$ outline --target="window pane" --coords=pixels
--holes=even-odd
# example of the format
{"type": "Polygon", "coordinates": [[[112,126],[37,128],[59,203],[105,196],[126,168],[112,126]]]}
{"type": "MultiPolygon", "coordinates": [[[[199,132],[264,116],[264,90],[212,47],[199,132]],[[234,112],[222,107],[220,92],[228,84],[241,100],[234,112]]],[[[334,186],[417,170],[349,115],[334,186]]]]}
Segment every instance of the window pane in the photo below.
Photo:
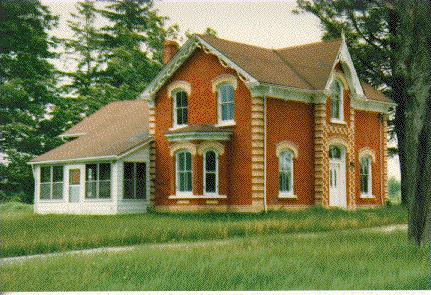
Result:
{"type": "Polygon", "coordinates": [[[186,191],[191,192],[192,190],[192,173],[190,172],[186,172],[186,191]]]}
{"type": "Polygon", "coordinates": [[[111,189],[110,190],[111,184],[110,180],[102,180],[100,181],[99,182],[99,198],[105,198],[103,199],[109,198],[111,197],[110,193],[111,189]]]}
{"type": "Polygon", "coordinates": [[[124,164],[124,179],[132,179],[134,174],[134,163],[126,162],[124,164]]]}
{"type": "Polygon", "coordinates": [[[102,180],[110,180],[111,169],[111,165],[107,163],[102,163],[104,164],[99,164],[99,179],[102,180]]]}
{"type": "Polygon", "coordinates": [[[213,173],[206,173],[205,186],[206,184],[206,192],[211,193],[215,193],[216,191],[216,175],[213,173]]]}
{"type": "Polygon", "coordinates": [[[192,165],[191,154],[190,152],[186,152],[185,154],[186,160],[185,158],[186,162],[186,169],[187,171],[191,171],[192,169],[192,165]]]}
{"type": "Polygon", "coordinates": [[[97,165],[95,164],[87,164],[86,167],[86,179],[87,181],[96,180],[97,178],[97,165]]]}
{"type": "Polygon", "coordinates": [[[60,183],[53,183],[53,189],[52,198],[55,199],[62,199],[63,197],[63,182],[58,182],[60,183]]]}
{"type": "Polygon", "coordinates": [[[40,199],[50,199],[51,193],[51,183],[41,183],[40,188],[40,199]]]}
{"type": "Polygon", "coordinates": [[[184,152],[181,152],[177,154],[177,170],[180,171],[184,171],[185,169],[185,156],[184,152]]]}
{"type": "Polygon", "coordinates": [[[229,112],[228,105],[226,104],[222,104],[221,108],[222,110],[222,120],[229,120],[229,112]]]}
{"type": "Polygon", "coordinates": [[[206,171],[210,171],[215,172],[216,170],[216,156],[215,152],[211,151],[207,151],[209,152],[206,152],[206,158],[205,156],[206,163],[205,168],[206,166],[206,171]]]}
{"type": "Polygon", "coordinates": [[[178,172],[178,184],[179,188],[178,188],[180,192],[184,192],[185,190],[185,177],[184,173],[180,172],[179,174],[178,172]]]}
{"type": "Polygon", "coordinates": [[[97,182],[95,181],[87,181],[86,184],[86,198],[87,198],[91,199],[96,198],[96,192],[97,182]]]}
{"type": "Polygon", "coordinates": [[[284,172],[280,172],[279,177],[280,175],[280,191],[283,192],[287,191],[286,178],[286,176],[284,172]]]}
{"type": "Polygon", "coordinates": [[[50,182],[51,180],[51,167],[41,167],[40,173],[41,175],[41,180],[39,181],[44,182],[50,182]]]}
{"type": "Polygon", "coordinates": [[[126,199],[133,199],[134,197],[134,180],[132,179],[124,179],[124,189],[123,198],[126,199]]]}
{"type": "Polygon", "coordinates": [[[53,180],[54,182],[58,182],[63,181],[63,166],[54,166],[53,169],[53,180]]]}
{"type": "Polygon", "coordinates": [[[137,163],[137,177],[136,186],[137,184],[136,193],[136,198],[145,199],[146,197],[146,164],[144,163],[137,163]]]}

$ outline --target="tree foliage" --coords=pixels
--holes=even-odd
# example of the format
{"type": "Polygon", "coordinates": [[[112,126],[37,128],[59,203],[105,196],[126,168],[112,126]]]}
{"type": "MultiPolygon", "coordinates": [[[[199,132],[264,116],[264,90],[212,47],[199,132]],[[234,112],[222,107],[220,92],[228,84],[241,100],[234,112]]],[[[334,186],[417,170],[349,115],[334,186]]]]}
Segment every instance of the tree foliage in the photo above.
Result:
{"type": "Polygon", "coordinates": [[[57,128],[51,125],[49,112],[58,100],[58,94],[55,89],[56,77],[54,67],[49,63],[49,59],[55,57],[51,49],[56,43],[56,39],[48,37],[48,31],[56,25],[58,19],[53,16],[45,6],[41,5],[39,1],[25,0],[21,1],[0,1],[0,127],[0,152],[5,155],[6,162],[0,163],[0,190],[7,191],[24,191],[28,197],[32,196],[33,186],[31,168],[24,163],[35,155],[40,154],[56,146],[60,141],[55,137],[57,128]]]}

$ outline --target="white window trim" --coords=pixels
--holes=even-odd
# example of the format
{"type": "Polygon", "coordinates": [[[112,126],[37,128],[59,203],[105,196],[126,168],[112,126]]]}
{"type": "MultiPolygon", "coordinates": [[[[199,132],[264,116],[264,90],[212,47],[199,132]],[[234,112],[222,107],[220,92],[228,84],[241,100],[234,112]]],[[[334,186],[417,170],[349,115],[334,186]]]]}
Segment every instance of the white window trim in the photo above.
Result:
{"type": "Polygon", "coordinates": [[[372,194],[372,166],[373,160],[371,155],[362,155],[359,162],[360,164],[360,181],[361,179],[361,172],[362,168],[361,166],[362,162],[362,158],[367,157],[365,158],[369,158],[368,173],[368,193],[363,193],[361,188],[360,186],[361,192],[360,198],[369,199],[376,197],[372,194]]]}
{"type": "Polygon", "coordinates": [[[219,154],[216,150],[210,149],[208,149],[204,151],[203,156],[203,191],[204,195],[209,196],[218,196],[219,194],[219,154]],[[206,156],[207,152],[214,152],[215,154],[215,192],[207,192],[206,189],[206,172],[207,174],[206,167],[206,156]]]}
{"type": "Polygon", "coordinates": [[[193,179],[194,175],[193,170],[193,157],[194,153],[191,151],[186,149],[183,149],[175,151],[175,192],[176,196],[180,197],[183,196],[188,196],[193,195],[193,179]],[[191,159],[191,191],[179,191],[179,186],[178,167],[178,158],[177,158],[179,153],[183,153],[186,152],[190,153],[191,159]]]}
{"type": "Polygon", "coordinates": [[[224,76],[215,80],[213,83],[213,91],[216,93],[217,97],[217,110],[218,122],[215,126],[232,126],[236,125],[235,120],[235,103],[236,105],[235,96],[235,92],[237,88],[237,81],[235,77],[230,75],[228,76],[224,76]],[[219,88],[225,85],[231,85],[233,89],[233,119],[227,120],[222,120],[222,107],[220,94],[219,90],[221,89],[219,88]]]}
{"type": "Polygon", "coordinates": [[[332,115],[332,94],[334,93],[331,93],[330,114],[330,121],[331,123],[342,124],[346,124],[345,120],[344,119],[344,88],[344,84],[341,80],[337,79],[336,79],[331,83],[338,83],[338,84],[340,87],[340,99],[339,114],[338,118],[333,118],[332,115]]]}
{"type": "Polygon", "coordinates": [[[173,127],[169,129],[172,130],[174,130],[189,126],[187,125],[189,124],[177,124],[177,103],[176,94],[179,92],[185,92],[187,95],[187,121],[188,123],[188,118],[189,100],[189,96],[190,96],[186,89],[181,88],[177,88],[171,91],[171,97],[173,104],[173,110],[172,117],[173,127]]]}
{"type": "Polygon", "coordinates": [[[39,170],[39,180],[40,178],[39,185],[39,201],[44,202],[63,202],[65,199],[65,170],[63,165],[51,165],[49,166],[41,166],[39,170]],[[63,181],[58,181],[54,182],[53,179],[53,166],[58,167],[62,167],[63,177],[63,181]],[[53,198],[54,184],[59,184],[61,183],[62,185],[62,198],[55,199],[53,198]],[[50,185],[50,197],[47,199],[42,199],[41,196],[42,189],[42,184],[47,184],[49,183],[50,185]],[[47,168],[45,167],[49,167],[50,171],[50,181],[48,182],[42,182],[42,168],[47,168]]]}
{"type": "Polygon", "coordinates": [[[294,192],[294,167],[295,151],[294,151],[290,149],[286,149],[282,150],[279,150],[277,154],[277,155],[279,159],[278,164],[279,168],[278,179],[278,183],[280,179],[279,180],[281,169],[280,170],[281,162],[281,155],[285,152],[291,153],[292,158],[291,173],[292,177],[291,178],[291,190],[289,191],[281,191],[280,184],[278,190],[279,191],[278,198],[291,199],[296,199],[297,197],[294,192]]]}

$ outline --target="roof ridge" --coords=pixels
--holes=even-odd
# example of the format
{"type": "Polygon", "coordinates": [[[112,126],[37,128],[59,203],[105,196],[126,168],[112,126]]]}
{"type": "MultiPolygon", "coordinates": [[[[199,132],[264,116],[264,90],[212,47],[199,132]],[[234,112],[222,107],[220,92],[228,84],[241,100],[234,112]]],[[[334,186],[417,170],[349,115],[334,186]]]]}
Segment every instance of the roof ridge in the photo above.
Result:
{"type": "Polygon", "coordinates": [[[315,89],[315,87],[299,73],[299,71],[284,58],[283,58],[277,50],[274,49],[272,50],[281,61],[293,71],[296,75],[313,89],[315,89]]]}
{"type": "Polygon", "coordinates": [[[338,41],[342,41],[342,39],[334,39],[327,41],[323,40],[315,42],[303,44],[295,45],[292,46],[275,49],[277,51],[285,50],[290,49],[298,48],[301,47],[305,47],[312,46],[320,44],[326,44],[333,43],[338,41]]]}
{"type": "Polygon", "coordinates": [[[273,49],[260,46],[254,45],[252,44],[235,41],[222,38],[208,35],[202,34],[194,34],[200,37],[206,38],[204,37],[215,38],[224,41],[237,44],[240,45],[244,45],[256,48],[261,49],[268,51],[272,51],[273,49]]]}

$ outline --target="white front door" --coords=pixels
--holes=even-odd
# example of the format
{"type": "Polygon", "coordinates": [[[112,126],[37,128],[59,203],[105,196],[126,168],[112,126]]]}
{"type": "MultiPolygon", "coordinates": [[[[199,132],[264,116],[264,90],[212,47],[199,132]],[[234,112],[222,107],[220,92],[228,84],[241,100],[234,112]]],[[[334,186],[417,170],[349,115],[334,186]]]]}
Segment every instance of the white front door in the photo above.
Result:
{"type": "MultiPolygon", "coordinates": [[[[337,151],[330,151],[330,156],[329,179],[329,206],[334,206],[343,208],[347,208],[346,191],[346,180],[345,157],[345,153],[341,149],[337,151]]],[[[335,148],[339,149],[338,147],[335,148]]]]}

